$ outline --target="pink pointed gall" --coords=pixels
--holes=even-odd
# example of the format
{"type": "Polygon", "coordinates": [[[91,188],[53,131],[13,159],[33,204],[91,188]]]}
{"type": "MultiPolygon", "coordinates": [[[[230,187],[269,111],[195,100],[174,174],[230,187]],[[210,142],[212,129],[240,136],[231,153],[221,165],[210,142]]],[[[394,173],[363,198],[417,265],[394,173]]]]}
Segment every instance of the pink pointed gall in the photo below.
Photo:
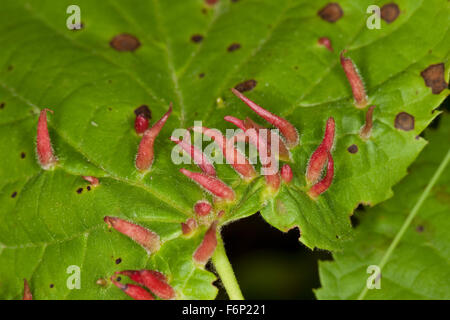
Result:
{"type": "Polygon", "coordinates": [[[119,288],[125,293],[129,296],[135,300],[155,300],[153,296],[147,291],[143,288],[139,286],[132,284],[123,284],[115,280],[114,275],[111,279],[112,283],[119,288]]]}
{"type": "Polygon", "coordinates": [[[186,169],[182,168],[180,172],[197,183],[202,187],[211,193],[215,196],[222,199],[231,201],[235,199],[235,195],[233,190],[218,178],[207,175],[203,173],[192,172],[186,169]]]}
{"type": "Polygon", "coordinates": [[[194,210],[197,215],[200,216],[204,216],[208,215],[211,211],[212,207],[210,203],[207,201],[203,200],[199,200],[194,206],[194,210]]]}
{"type": "Polygon", "coordinates": [[[154,158],[154,142],[156,138],[160,132],[166,122],[172,111],[172,105],[171,103],[169,109],[164,115],[164,116],[153,125],[152,128],[146,130],[142,138],[139,146],[137,155],[135,163],[137,169],[142,172],[148,170],[151,166],[153,162],[154,158]]]}
{"type": "Polygon", "coordinates": [[[251,179],[256,176],[256,172],[254,168],[247,159],[238,149],[234,147],[234,138],[228,140],[217,130],[210,129],[205,127],[193,127],[194,131],[200,132],[207,136],[211,137],[220,148],[227,161],[233,168],[236,172],[246,179],[251,179]]]}
{"type": "Polygon", "coordinates": [[[316,182],[320,177],[328,157],[328,153],[330,153],[334,143],[335,129],[335,123],[334,118],[330,117],[327,121],[324,137],[321,143],[312,155],[309,161],[306,174],[306,179],[308,184],[312,184],[316,182]]]}
{"type": "Polygon", "coordinates": [[[57,160],[54,154],[48,130],[47,121],[47,114],[46,116],[47,111],[53,113],[53,111],[49,109],[45,108],[46,109],[41,110],[38,122],[37,131],[37,146],[36,148],[39,162],[41,166],[45,171],[51,168],[56,164],[57,160]]]}
{"type": "Polygon", "coordinates": [[[334,175],[334,162],[331,153],[328,153],[328,158],[327,171],[325,177],[314,185],[309,189],[308,194],[313,200],[317,199],[317,197],[328,189],[332,183],[334,175]]]}
{"type": "Polygon", "coordinates": [[[25,278],[24,280],[24,291],[22,300],[33,300],[32,298],[32,294],[27,280],[25,278]]]}
{"type": "Polygon", "coordinates": [[[348,80],[351,86],[353,95],[355,100],[355,104],[357,108],[364,108],[367,104],[367,97],[363,81],[361,76],[358,71],[356,66],[353,61],[349,58],[344,57],[345,49],[340,56],[340,61],[345,73],[348,80]]]}
{"type": "Polygon", "coordinates": [[[98,178],[91,176],[82,176],[82,178],[88,182],[93,186],[94,186],[94,187],[99,185],[99,181],[98,178]]]}
{"type": "Polygon", "coordinates": [[[183,140],[180,140],[174,137],[169,138],[181,147],[184,151],[188,153],[193,160],[196,165],[198,165],[203,172],[209,175],[213,176],[217,175],[214,167],[207,157],[199,149],[183,140]]]}
{"type": "Polygon", "coordinates": [[[231,116],[225,116],[224,119],[225,120],[235,125],[239,128],[245,132],[246,130],[246,128],[244,124],[244,121],[235,117],[231,116]]]}
{"type": "Polygon", "coordinates": [[[173,288],[167,283],[167,279],[165,275],[157,271],[149,270],[124,270],[116,273],[128,276],[132,280],[137,283],[144,286],[157,296],[162,299],[173,299],[175,296],[175,292],[173,288]]]}
{"type": "Polygon", "coordinates": [[[104,220],[108,225],[108,226],[113,228],[119,232],[127,236],[146,249],[149,253],[153,253],[159,250],[160,246],[160,237],[155,233],[143,227],[122,219],[114,217],[106,216],[105,215],[104,220]]]}
{"type": "Polygon", "coordinates": [[[189,234],[194,230],[197,228],[197,223],[194,218],[190,218],[185,221],[187,222],[181,223],[182,233],[185,235],[189,234]]]}
{"type": "Polygon", "coordinates": [[[329,51],[333,52],[332,43],[331,45],[331,40],[329,38],[325,37],[321,37],[320,39],[319,37],[318,43],[323,46],[327,48],[329,51]]]}
{"type": "Polygon", "coordinates": [[[196,250],[193,256],[194,261],[201,264],[205,264],[211,257],[217,245],[217,236],[216,232],[217,228],[217,221],[214,221],[209,228],[205,234],[204,238],[199,246],[196,250]]]}
{"type": "Polygon", "coordinates": [[[299,142],[299,138],[298,133],[295,127],[289,122],[285,119],[275,115],[267,110],[261,107],[249,99],[236,89],[232,88],[232,92],[245,103],[254,111],[260,116],[273,125],[278,128],[286,140],[286,144],[288,148],[292,148],[296,146],[299,142]]]}
{"type": "Polygon", "coordinates": [[[281,169],[281,177],[284,183],[289,184],[293,178],[293,173],[292,169],[288,164],[284,164],[281,169]]]}
{"type": "Polygon", "coordinates": [[[372,107],[371,105],[366,113],[366,118],[364,126],[361,129],[360,134],[361,138],[366,139],[367,139],[370,137],[373,125],[373,112],[375,108],[375,107],[373,104],[372,107]]]}

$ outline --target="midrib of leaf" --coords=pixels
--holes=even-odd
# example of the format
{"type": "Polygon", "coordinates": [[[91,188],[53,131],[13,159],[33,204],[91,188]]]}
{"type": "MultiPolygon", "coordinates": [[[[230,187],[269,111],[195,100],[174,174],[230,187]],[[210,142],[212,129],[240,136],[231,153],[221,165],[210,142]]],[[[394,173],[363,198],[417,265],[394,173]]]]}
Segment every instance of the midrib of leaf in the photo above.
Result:
{"type": "MultiPolygon", "coordinates": [[[[438,168],[433,175],[426,187],[423,193],[422,193],[399,230],[396,234],[390,245],[386,251],[382,258],[378,264],[381,271],[389,260],[390,257],[396,248],[401,239],[405,233],[407,229],[416,215],[424,202],[428,196],[432,188],[438,180],[442,174],[444,170],[450,161],[450,148],[447,153],[444,157],[438,168]]],[[[358,300],[363,300],[368,291],[368,288],[369,287],[365,286],[358,297],[358,300]]]]}
{"type": "Polygon", "coordinates": [[[155,9],[155,13],[157,20],[157,26],[161,32],[164,36],[166,43],[165,52],[166,50],[167,62],[169,71],[173,84],[175,93],[178,99],[181,111],[180,120],[180,126],[183,127],[185,126],[185,110],[186,108],[184,103],[183,94],[180,88],[178,78],[174,67],[172,50],[168,38],[166,30],[163,27],[162,21],[163,19],[159,5],[157,0],[153,0],[154,5],[155,9]]]}

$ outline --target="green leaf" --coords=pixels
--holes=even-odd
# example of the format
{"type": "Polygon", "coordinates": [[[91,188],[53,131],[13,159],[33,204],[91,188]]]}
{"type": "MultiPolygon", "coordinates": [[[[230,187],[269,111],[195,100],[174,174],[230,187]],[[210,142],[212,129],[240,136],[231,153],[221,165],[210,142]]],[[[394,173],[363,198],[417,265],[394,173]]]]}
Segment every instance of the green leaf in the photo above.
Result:
{"type": "MultiPolygon", "coordinates": [[[[443,159],[450,150],[450,116],[446,113],[440,121],[439,130],[430,129],[425,133],[430,143],[410,169],[410,174],[394,189],[395,197],[358,215],[361,221],[354,240],[344,246],[343,252],[333,254],[334,262],[322,261],[319,268],[322,287],[315,292],[319,299],[353,299],[359,297],[369,276],[366,270],[370,265],[379,265],[388,248],[404,223],[409,213],[443,159]]],[[[402,237],[381,271],[380,289],[367,290],[366,299],[450,299],[450,243],[448,214],[450,210],[450,165],[443,172],[402,237]]]]}
{"type": "MultiPolygon", "coordinates": [[[[263,107],[288,119],[301,133],[301,144],[291,151],[294,180],[290,186],[284,185],[276,195],[267,192],[263,176],[246,183],[227,165],[216,165],[219,177],[235,189],[238,201],[224,207],[226,213],[220,220],[220,225],[260,212],[269,223],[283,231],[298,226],[301,230],[301,241],[308,246],[337,251],[352,233],[349,217],[359,203],[375,204],[391,196],[391,187],[406,174],[406,169],[425,145],[424,140],[415,138],[437,114],[430,113],[444,98],[449,89],[434,95],[419,73],[431,64],[448,63],[448,2],[443,0],[421,1],[396,1],[401,9],[399,17],[389,24],[381,20],[381,30],[366,28],[367,6],[385,2],[369,0],[339,1],[344,14],[336,23],[329,23],[316,14],[328,1],[284,0],[222,0],[212,8],[205,5],[203,0],[78,1],[83,29],[77,31],[67,30],[66,10],[71,1],[45,1],[5,0],[0,13],[0,148],[3,157],[0,166],[0,298],[19,298],[23,290],[22,278],[28,278],[35,298],[124,298],[124,294],[109,284],[104,288],[95,284],[99,278],[109,278],[115,271],[124,269],[153,268],[165,273],[181,298],[213,299],[218,291],[211,284],[215,276],[192,263],[192,254],[200,242],[207,227],[203,226],[190,237],[182,236],[180,223],[194,215],[192,207],[197,200],[211,197],[177,171],[183,166],[173,164],[171,157],[173,145],[168,139],[174,129],[190,127],[199,119],[206,126],[223,130],[231,127],[223,120],[223,116],[250,117],[262,124],[262,120],[231,94],[228,89],[250,79],[256,80],[256,87],[245,94],[263,107]],[[304,176],[308,159],[322,139],[325,123],[330,115],[336,120],[337,138],[333,154],[336,172],[332,186],[315,202],[307,196],[304,176]],[[151,172],[143,177],[135,170],[134,161],[140,139],[133,130],[134,109],[143,104],[149,105],[154,119],[161,117],[173,100],[175,110],[155,143],[155,159],[151,172]],[[365,142],[358,135],[367,111],[354,108],[350,87],[339,64],[339,54],[344,48],[357,64],[365,81],[370,103],[376,105],[372,137],[365,142]],[[103,220],[105,214],[125,218],[156,231],[164,241],[161,251],[149,257],[141,247],[115,231],[109,232],[103,220]],[[35,135],[38,112],[45,106],[55,111],[49,115],[50,134],[59,163],[55,171],[42,171],[35,159],[35,135]],[[109,43],[115,36],[126,32],[140,39],[140,47],[131,52],[117,51],[109,43]],[[71,265],[81,266],[81,290],[67,290],[67,268],[71,265]],[[414,130],[404,131],[394,128],[395,116],[405,111],[415,117],[414,130]],[[100,185],[88,192],[82,174],[100,177],[100,185]],[[330,37],[334,49],[333,53],[316,43],[321,36],[330,37]],[[346,150],[352,143],[358,146],[359,152],[353,155],[346,150]],[[193,35],[203,35],[202,42],[191,41],[193,35]],[[227,49],[235,42],[241,47],[233,52],[227,49]]],[[[188,169],[197,170],[194,165],[185,165],[188,169]]]]}

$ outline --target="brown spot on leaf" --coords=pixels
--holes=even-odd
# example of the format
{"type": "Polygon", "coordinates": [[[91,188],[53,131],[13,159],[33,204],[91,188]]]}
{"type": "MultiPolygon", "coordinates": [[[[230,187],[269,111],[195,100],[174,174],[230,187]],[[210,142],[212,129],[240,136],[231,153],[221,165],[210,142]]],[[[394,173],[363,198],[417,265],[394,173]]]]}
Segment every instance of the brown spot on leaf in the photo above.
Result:
{"type": "Polygon", "coordinates": [[[136,116],[142,115],[143,116],[147,119],[151,119],[151,111],[147,105],[141,105],[141,106],[135,109],[134,112],[136,116]]]}
{"type": "Polygon", "coordinates": [[[8,71],[12,71],[14,69],[13,65],[9,65],[8,67],[8,71]]]}
{"type": "Polygon", "coordinates": [[[91,191],[91,187],[89,186],[88,186],[85,188],[89,191],[91,191]]]}
{"type": "Polygon", "coordinates": [[[25,152],[21,152],[21,155],[20,155],[23,160],[26,156],[26,153],[25,152]]]}
{"type": "Polygon", "coordinates": [[[4,109],[5,105],[4,101],[3,103],[2,101],[0,104],[0,109],[4,109]]]}
{"type": "Polygon", "coordinates": [[[333,23],[340,19],[341,18],[343,14],[343,10],[342,9],[338,3],[329,3],[319,11],[318,14],[321,18],[329,22],[333,23]]]}
{"type": "Polygon", "coordinates": [[[358,152],[358,146],[354,144],[353,144],[349,146],[347,150],[349,150],[347,151],[353,154],[358,152]]]}
{"type": "Polygon", "coordinates": [[[235,89],[242,93],[248,91],[252,90],[257,84],[257,81],[253,79],[252,79],[245,81],[235,86],[235,89]]]}
{"type": "Polygon", "coordinates": [[[388,23],[390,23],[396,20],[400,12],[398,5],[394,3],[388,3],[390,4],[385,4],[381,9],[381,18],[387,22],[388,23]]]}
{"type": "Polygon", "coordinates": [[[441,63],[437,64],[431,65],[421,72],[421,76],[422,76],[425,82],[425,85],[432,88],[432,93],[434,94],[438,94],[442,91],[447,88],[448,84],[445,82],[444,71],[445,73],[444,63],[441,63]]]}
{"type": "Polygon", "coordinates": [[[191,41],[195,43],[199,43],[203,40],[203,36],[199,34],[196,34],[191,37],[191,41]]]}
{"type": "Polygon", "coordinates": [[[199,78],[203,78],[205,75],[205,73],[200,73],[199,76],[199,78]]]}
{"type": "Polygon", "coordinates": [[[17,196],[17,192],[15,190],[11,195],[12,198],[15,198],[17,196]]]}
{"type": "Polygon", "coordinates": [[[241,48],[241,45],[238,43],[232,43],[227,49],[228,52],[232,52],[241,48]]]}
{"type": "Polygon", "coordinates": [[[213,5],[217,3],[219,1],[217,0],[205,0],[206,4],[211,5],[213,5]]]}
{"type": "Polygon", "coordinates": [[[116,259],[115,262],[116,264],[120,264],[122,261],[122,259],[120,258],[116,259]]]}
{"type": "Polygon", "coordinates": [[[79,194],[81,194],[83,190],[83,188],[79,188],[75,191],[79,194]]]}
{"type": "Polygon", "coordinates": [[[409,131],[414,129],[414,124],[415,120],[413,116],[405,112],[401,112],[396,116],[395,121],[395,128],[406,131],[409,131]]]}
{"type": "Polygon", "coordinates": [[[110,46],[116,50],[119,51],[133,51],[140,47],[140,43],[138,39],[134,36],[129,34],[123,33],[125,34],[120,34],[114,37],[110,42],[110,46]]]}
{"type": "Polygon", "coordinates": [[[419,225],[416,227],[416,231],[420,233],[424,231],[424,226],[423,225],[419,225]]]}
{"type": "Polygon", "coordinates": [[[50,288],[54,288],[54,284],[50,284],[49,286],[50,288]]]}

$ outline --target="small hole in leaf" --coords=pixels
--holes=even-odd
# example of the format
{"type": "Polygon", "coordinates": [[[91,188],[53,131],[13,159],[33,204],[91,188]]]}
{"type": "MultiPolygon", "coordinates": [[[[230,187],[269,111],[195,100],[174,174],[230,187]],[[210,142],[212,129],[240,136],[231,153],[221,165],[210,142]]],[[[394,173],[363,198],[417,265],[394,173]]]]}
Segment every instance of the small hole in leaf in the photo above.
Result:
{"type": "Polygon", "coordinates": [[[353,214],[350,218],[352,227],[355,228],[360,224],[360,222],[358,218],[353,214]]]}
{"type": "Polygon", "coordinates": [[[423,225],[419,225],[416,227],[416,231],[420,233],[424,231],[424,226],[423,225]]]}
{"type": "Polygon", "coordinates": [[[0,104],[0,109],[4,109],[5,105],[4,101],[3,103],[2,101],[0,104]]]}
{"type": "Polygon", "coordinates": [[[11,194],[11,198],[15,198],[17,196],[17,192],[15,191],[11,194]]]}
{"type": "Polygon", "coordinates": [[[79,194],[81,194],[83,190],[83,188],[79,188],[75,191],[79,194]]]}
{"type": "Polygon", "coordinates": [[[206,73],[200,73],[199,76],[199,78],[204,78],[205,74],[206,73]]]}
{"type": "Polygon", "coordinates": [[[54,284],[50,284],[49,286],[50,288],[54,288],[54,284]]]}
{"type": "Polygon", "coordinates": [[[20,156],[23,160],[26,156],[26,153],[25,152],[21,152],[20,156]]]}
{"type": "Polygon", "coordinates": [[[116,278],[116,281],[120,282],[121,281],[121,277],[120,276],[116,278]]]}
{"type": "Polygon", "coordinates": [[[122,261],[122,259],[120,258],[116,259],[115,262],[116,264],[120,264],[122,261]]]}
{"type": "Polygon", "coordinates": [[[92,189],[90,188],[92,187],[88,186],[85,188],[89,191],[92,189]]]}

